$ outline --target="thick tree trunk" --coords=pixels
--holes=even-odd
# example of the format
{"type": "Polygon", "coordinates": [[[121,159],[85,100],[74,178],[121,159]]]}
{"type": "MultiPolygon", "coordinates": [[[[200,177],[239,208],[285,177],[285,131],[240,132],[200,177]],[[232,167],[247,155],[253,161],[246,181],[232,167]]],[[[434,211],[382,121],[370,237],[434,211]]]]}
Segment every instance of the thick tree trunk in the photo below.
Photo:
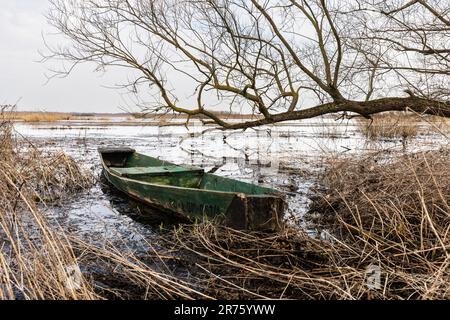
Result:
{"type": "Polygon", "coordinates": [[[329,103],[302,110],[287,112],[271,116],[270,118],[265,118],[257,120],[234,124],[224,126],[224,129],[242,129],[291,120],[299,120],[312,118],[323,115],[340,112],[350,112],[358,114],[369,119],[371,115],[383,112],[396,111],[405,111],[410,110],[418,113],[434,115],[450,118],[450,102],[442,102],[425,99],[412,96],[404,98],[383,98],[370,101],[345,101],[337,103],[329,103]]]}

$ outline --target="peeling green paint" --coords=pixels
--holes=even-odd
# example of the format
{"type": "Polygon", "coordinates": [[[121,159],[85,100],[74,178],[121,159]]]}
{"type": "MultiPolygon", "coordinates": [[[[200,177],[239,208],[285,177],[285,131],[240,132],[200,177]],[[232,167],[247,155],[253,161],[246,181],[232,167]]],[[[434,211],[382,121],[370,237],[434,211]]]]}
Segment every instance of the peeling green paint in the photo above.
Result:
{"type": "Polygon", "coordinates": [[[121,154],[119,149],[112,152],[100,151],[105,177],[118,189],[141,201],[153,206],[185,215],[195,219],[206,217],[216,218],[221,217],[227,224],[241,228],[252,229],[276,230],[280,228],[285,204],[283,196],[276,190],[215,175],[206,173],[200,168],[181,166],[137,153],[127,149],[121,154]]]}

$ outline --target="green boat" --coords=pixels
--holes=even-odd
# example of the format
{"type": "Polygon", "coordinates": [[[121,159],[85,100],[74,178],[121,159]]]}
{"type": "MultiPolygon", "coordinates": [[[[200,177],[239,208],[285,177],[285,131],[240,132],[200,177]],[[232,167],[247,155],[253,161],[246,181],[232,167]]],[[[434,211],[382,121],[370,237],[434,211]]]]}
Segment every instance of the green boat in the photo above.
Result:
{"type": "Polygon", "coordinates": [[[205,217],[216,219],[228,226],[238,229],[244,229],[264,231],[275,231],[281,229],[284,210],[286,206],[283,194],[276,190],[208,173],[201,168],[175,164],[138,153],[133,149],[127,148],[99,148],[103,169],[103,174],[110,183],[119,190],[131,197],[164,212],[169,212],[180,214],[193,220],[201,219],[205,217]]]}

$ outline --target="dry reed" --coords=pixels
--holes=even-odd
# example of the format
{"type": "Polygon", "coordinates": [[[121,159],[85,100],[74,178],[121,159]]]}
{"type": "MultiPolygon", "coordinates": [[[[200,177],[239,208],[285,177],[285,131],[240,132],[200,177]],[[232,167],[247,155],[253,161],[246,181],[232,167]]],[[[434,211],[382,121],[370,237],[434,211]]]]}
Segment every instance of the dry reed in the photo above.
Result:
{"type": "Polygon", "coordinates": [[[112,245],[95,246],[67,233],[63,228],[45,218],[40,209],[43,204],[50,205],[88,187],[93,179],[65,154],[44,154],[28,143],[25,147],[15,141],[11,121],[0,118],[0,234],[2,242],[0,249],[0,299],[103,299],[107,298],[136,299],[193,299],[197,298],[250,299],[450,299],[449,253],[450,209],[449,151],[445,147],[440,151],[407,155],[388,161],[374,156],[362,159],[344,159],[332,161],[323,178],[322,188],[313,202],[310,213],[327,233],[326,239],[312,237],[301,230],[289,228],[277,234],[268,234],[238,231],[208,223],[177,228],[161,236],[158,250],[148,243],[151,250],[143,255],[126,252],[112,245]],[[381,269],[381,281],[376,288],[368,285],[368,271],[373,265],[381,269]],[[73,272],[79,276],[73,284],[73,272]]]}
{"type": "Polygon", "coordinates": [[[357,263],[369,262],[380,267],[384,275],[382,287],[384,297],[411,299],[450,298],[450,254],[450,176],[448,170],[450,166],[450,150],[443,145],[442,150],[404,155],[392,160],[385,159],[380,155],[372,155],[358,160],[342,159],[332,163],[323,180],[325,188],[314,201],[311,210],[316,213],[317,222],[323,226],[337,239],[348,246],[360,256],[357,263]]]}
{"type": "Polygon", "coordinates": [[[371,140],[390,139],[405,139],[412,138],[418,135],[421,123],[420,118],[412,114],[408,114],[403,112],[398,113],[394,113],[382,114],[373,116],[371,120],[362,119],[358,119],[359,128],[364,136],[371,140]]]}
{"type": "Polygon", "coordinates": [[[46,154],[34,147],[31,142],[16,138],[13,133],[12,106],[5,106],[0,109],[0,273],[0,299],[83,299],[126,298],[156,299],[193,298],[212,298],[191,287],[189,283],[175,277],[165,264],[163,259],[173,259],[170,255],[166,257],[155,251],[150,252],[145,258],[137,257],[131,252],[125,252],[110,244],[99,247],[84,241],[78,237],[69,233],[55,221],[49,221],[42,212],[42,207],[56,204],[91,186],[94,181],[92,175],[84,170],[73,160],[62,152],[46,154]],[[156,262],[165,266],[157,272],[154,268],[156,262]],[[100,287],[99,282],[106,284],[100,287]]]}
{"type": "Polygon", "coordinates": [[[98,298],[88,282],[84,281],[82,275],[75,284],[71,282],[71,275],[79,270],[77,258],[74,254],[69,242],[59,228],[49,224],[39,210],[37,201],[55,201],[64,193],[68,193],[78,188],[82,188],[89,184],[89,180],[77,165],[65,155],[45,156],[35,149],[32,145],[26,146],[18,144],[13,135],[12,124],[8,115],[10,107],[3,107],[1,111],[0,125],[0,237],[2,244],[0,250],[0,299],[87,299],[98,298]]]}
{"type": "Polygon", "coordinates": [[[16,120],[20,120],[26,122],[51,122],[63,120],[70,120],[72,117],[70,113],[54,112],[10,112],[9,115],[12,119],[16,120]]]}
{"type": "Polygon", "coordinates": [[[309,216],[314,217],[325,237],[313,238],[298,229],[287,229],[281,234],[263,234],[242,232],[210,224],[203,224],[177,230],[173,234],[175,246],[190,257],[189,270],[195,270],[197,284],[209,295],[223,299],[285,298],[294,299],[450,299],[450,177],[448,171],[450,164],[450,150],[444,146],[441,150],[400,156],[393,159],[384,159],[381,155],[358,159],[349,158],[332,161],[323,178],[322,186],[311,206],[309,216]],[[380,270],[380,277],[372,282],[371,272],[380,270]]]}

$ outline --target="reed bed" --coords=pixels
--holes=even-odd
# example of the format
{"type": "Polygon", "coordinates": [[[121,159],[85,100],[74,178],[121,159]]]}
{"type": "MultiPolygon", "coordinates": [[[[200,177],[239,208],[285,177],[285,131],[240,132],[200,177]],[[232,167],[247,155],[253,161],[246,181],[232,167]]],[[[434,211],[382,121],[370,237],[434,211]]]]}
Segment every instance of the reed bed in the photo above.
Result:
{"type": "Polygon", "coordinates": [[[45,122],[53,122],[67,120],[92,121],[98,121],[109,122],[114,114],[109,115],[111,116],[104,115],[100,116],[95,114],[78,114],[59,112],[38,112],[9,112],[8,117],[16,121],[21,121],[30,123],[45,122]]]}
{"type": "Polygon", "coordinates": [[[362,119],[358,119],[358,122],[360,130],[365,137],[370,140],[376,140],[407,139],[416,137],[420,132],[421,119],[418,115],[402,112],[397,113],[392,113],[376,115],[370,120],[362,119]]]}
{"type": "Polygon", "coordinates": [[[280,234],[264,234],[249,232],[243,232],[212,224],[202,224],[193,227],[189,230],[174,233],[174,245],[182,252],[186,252],[189,258],[185,262],[196,276],[195,283],[211,296],[220,299],[325,299],[352,298],[351,293],[347,293],[344,285],[345,277],[336,270],[332,270],[327,264],[335,251],[330,243],[312,238],[296,229],[289,229],[280,234]]]}
{"type": "Polygon", "coordinates": [[[58,226],[51,226],[39,210],[38,202],[53,202],[74,191],[88,186],[92,180],[71,159],[63,154],[45,155],[31,145],[19,144],[14,136],[11,120],[8,113],[12,107],[2,107],[0,121],[0,243],[0,299],[89,299],[98,298],[89,283],[85,281],[79,270],[78,261],[68,240],[58,226]]]}
{"type": "MultiPolygon", "coordinates": [[[[157,245],[148,242],[148,252],[138,254],[108,243],[93,245],[45,217],[41,207],[54,205],[90,187],[94,181],[91,175],[64,153],[47,154],[34,147],[29,141],[16,141],[11,120],[4,115],[0,121],[0,299],[298,299],[450,299],[449,251],[450,207],[449,149],[444,146],[439,151],[416,153],[389,159],[380,153],[361,158],[341,158],[330,161],[308,214],[323,236],[312,236],[300,229],[288,227],[277,234],[238,231],[208,222],[177,227],[163,232],[157,245]],[[379,282],[371,282],[374,267],[380,270],[379,282]]],[[[0,110],[3,115],[11,109],[5,107],[0,110]]]]}
{"type": "Polygon", "coordinates": [[[26,122],[34,123],[35,122],[51,122],[63,120],[70,120],[73,116],[69,113],[55,112],[10,112],[9,115],[12,119],[16,120],[20,120],[26,122]]]}
{"type": "Polygon", "coordinates": [[[310,211],[315,220],[327,230],[335,240],[347,246],[361,257],[356,256],[351,260],[363,265],[369,262],[380,267],[383,275],[382,297],[405,299],[450,299],[450,233],[450,175],[448,171],[450,164],[450,149],[444,146],[437,151],[408,154],[388,160],[383,154],[371,155],[361,159],[342,159],[333,161],[323,178],[323,189],[318,195],[312,205],[310,211]]]}
{"type": "Polygon", "coordinates": [[[95,292],[105,299],[161,300],[182,299],[186,300],[201,299],[214,299],[202,287],[196,286],[190,277],[181,276],[181,272],[176,272],[177,266],[182,259],[177,253],[169,249],[155,250],[149,242],[148,244],[152,249],[144,254],[125,250],[109,243],[99,246],[88,243],[76,237],[71,239],[73,248],[79,255],[79,259],[86,273],[95,285],[95,292]]]}
{"type": "Polygon", "coordinates": [[[202,224],[173,231],[174,245],[181,252],[189,252],[191,270],[195,270],[197,283],[211,296],[223,299],[396,299],[450,299],[450,173],[450,149],[443,145],[441,150],[388,157],[381,151],[358,159],[351,157],[330,160],[307,215],[321,236],[313,237],[296,228],[289,228],[278,234],[264,234],[238,231],[211,224],[202,224]]]}
{"type": "Polygon", "coordinates": [[[139,298],[144,299],[175,299],[212,298],[191,287],[190,283],[176,277],[166,265],[164,260],[173,260],[173,256],[153,250],[143,257],[106,243],[102,246],[94,245],[85,241],[62,226],[55,220],[48,220],[42,210],[49,206],[58,205],[80,192],[88,190],[95,181],[94,177],[63,152],[45,153],[23,138],[17,138],[14,134],[11,114],[13,106],[3,106],[0,111],[0,299],[104,299],[108,298],[119,299],[139,298]]]}

